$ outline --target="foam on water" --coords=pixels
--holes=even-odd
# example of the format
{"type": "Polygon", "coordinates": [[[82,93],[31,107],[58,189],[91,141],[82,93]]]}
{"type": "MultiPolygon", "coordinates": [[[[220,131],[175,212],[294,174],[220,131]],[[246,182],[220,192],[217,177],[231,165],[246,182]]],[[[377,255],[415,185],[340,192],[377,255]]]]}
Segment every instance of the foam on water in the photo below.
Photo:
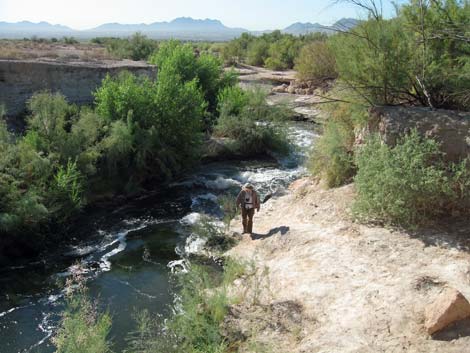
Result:
{"type": "Polygon", "coordinates": [[[184,251],[185,255],[197,255],[202,253],[207,242],[206,239],[202,238],[198,235],[194,233],[193,233],[188,237],[186,238],[186,242],[184,247],[184,251]]]}
{"type": "Polygon", "coordinates": [[[205,186],[209,189],[223,190],[232,187],[236,186],[240,186],[240,182],[231,178],[225,178],[220,176],[213,180],[208,180],[204,181],[205,186]]]}
{"type": "Polygon", "coordinates": [[[189,268],[188,269],[188,265],[187,260],[183,259],[178,259],[180,260],[174,260],[169,262],[167,266],[173,274],[174,273],[178,273],[182,272],[183,273],[187,273],[189,268]]]}
{"type": "Polygon", "coordinates": [[[193,225],[197,223],[201,220],[202,215],[201,214],[196,212],[192,212],[184,217],[180,220],[180,223],[184,225],[193,225]]]}

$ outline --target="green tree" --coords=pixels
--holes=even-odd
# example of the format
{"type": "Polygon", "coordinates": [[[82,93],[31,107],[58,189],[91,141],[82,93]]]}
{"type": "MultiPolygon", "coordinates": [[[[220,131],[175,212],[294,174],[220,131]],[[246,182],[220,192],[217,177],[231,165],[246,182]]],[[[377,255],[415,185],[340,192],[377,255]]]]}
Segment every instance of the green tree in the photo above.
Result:
{"type": "Polygon", "coordinates": [[[256,66],[263,66],[266,59],[269,55],[269,43],[262,39],[257,39],[249,44],[246,55],[248,64],[256,66]]]}
{"type": "Polygon", "coordinates": [[[406,29],[413,33],[412,37],[414,49],[412,72],[414,80],[414,88],[419,96],[422,103],[436,107],[464,109],[470,109],[470,1],[448,0],[425,1],[411,0],[409,4],[404,4],[400,10],[400,15],[406,22],[406,29]]]}
{"type": "Polygon", "coordinates": [[[299,55],[296,59],[295,69],[298,71],[299,78],[306,80],[316,80],[333,79],[337,77],[336,64],[336,58],[326,42],[322,41],[316,41],[304,46],[301,50],[299,55]]]}
{"type": "Polygon", "coordinates": [[[411,89],[412,79],[409,73],[412,52],[412,48],[407,34],[403,29],[404,24],[402,20],[397,18],[389,20],[378,18],[363,22],[354,28],[353,32],[336,35],[331,38],[331,47],[335,55],[337,70],[340,78],[353,89],[358,92],[372,104],[391,104],[399,102],[407,98],[415,101],[417,97],[411,89]]]}

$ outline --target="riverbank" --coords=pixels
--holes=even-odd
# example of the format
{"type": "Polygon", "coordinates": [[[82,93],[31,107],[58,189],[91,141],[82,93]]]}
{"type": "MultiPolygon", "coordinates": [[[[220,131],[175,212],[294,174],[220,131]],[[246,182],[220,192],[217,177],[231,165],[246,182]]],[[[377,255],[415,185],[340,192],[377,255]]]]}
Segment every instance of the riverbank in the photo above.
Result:
{"type": "MultiPolygon", "coordinates": [[[[470,298],[469,241],[467,236],[470,227],[468,223],[418,231],[414,233],[358,224],[350,221],[349,210],[355,195],[353,184],[328,191],[312,179],[301,179],[293,183],[285,196],[269,200],[255,217],[255,233],[252,237],[245,235],[239,244],[228,252],[229,256],[254,263],[256,273],[234,283],[233,292],[240,297],[240,304],[231,307],[224,329],[228,338],[242,340],[240,352],[249,352],[253,344],[273,352],[469,352],[470,334],[466,323],[445,331],[432,339],[426,332],[424,325],[424,314],[426,306],[433,302],[446,285],[458,289],[465,297],[470,298]]],[[[233,231],[239,231],[241,221],[237,219],[232,222],[233,231]]]]}

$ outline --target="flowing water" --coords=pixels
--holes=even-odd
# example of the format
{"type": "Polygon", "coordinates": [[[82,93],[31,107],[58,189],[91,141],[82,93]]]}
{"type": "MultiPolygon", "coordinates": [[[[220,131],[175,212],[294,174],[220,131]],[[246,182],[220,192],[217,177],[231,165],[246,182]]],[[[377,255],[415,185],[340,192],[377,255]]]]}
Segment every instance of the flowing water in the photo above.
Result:
{"type": "Polygon", "coordinates": [[[229,193],[235,195],[243,183],[250,182],[257,188],[262,198],[269,193],[281,190],[304,173],[302,164],[306,151],[316,136],[312,125],[297,123],[290,127],[289,134],[297,149],[288,156],[276,162],[258,161],[215,163],[202,166],[191,175],[169,186],[166,190],[147,195],[116,209],[98,210],[83,224],[70,234],[70,244],[64,251],[46,256],[40,261],[0,270],[0,353],[21,352],[54,352],[50,339],[56,329],[61,312],[64,308],[64,291],[66,279],[79,270],[87,280],[87,285],[93,298],[97,298],[103,307],[108,308],[113,318],[111,337],[114,343],[113,350],[120,353],[126,346],[126,334],[134,329],[134,314],[145,309],[154,314],[165,316],[169,314],[174,297],[170,279],[172,270],[180,264],[189,234],[187,225],[197,222],[202,213],[216,218],[222,216],[217,201],[217,196],[229,193]]]}

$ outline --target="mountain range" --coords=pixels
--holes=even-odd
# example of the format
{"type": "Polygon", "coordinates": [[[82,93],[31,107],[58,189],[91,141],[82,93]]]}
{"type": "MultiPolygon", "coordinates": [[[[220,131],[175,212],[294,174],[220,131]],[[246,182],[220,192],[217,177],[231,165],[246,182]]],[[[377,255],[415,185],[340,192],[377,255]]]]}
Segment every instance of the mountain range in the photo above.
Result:
{"type": "MultiPolygon", "coordinates": [[[[271,31],[252,31],[242,28],[234,28],[228,27],[218,20],[210,19],[193,19],[189,17],[181,17],[168,22],[156,22],[148,24],[131,24],[107,23],[88,30],[75,30],[66,26],[44,22],[35,23],[27,21],[13,23],[5,22],[0,22],[0,38],[19,38],[35,36],[40,37],[50,37],[73,36],[79,38],[90,38],[100,36],[106,36],[125,37],[131,35],[136,32],[140,32],[152,38],[159,39],[173,38],[187,40],[229,40],[247,32],[255,34],[266,33],[271,31]]],[[[358,22],[358,20],[347,18],[338,21],[331,26],[324,26],[317,23],[295,23],[282,30],[282,32],[297,35],[305,34],[315,32],[332,33],[335,29],[348,29],[354,27],[358,22]]]]}

